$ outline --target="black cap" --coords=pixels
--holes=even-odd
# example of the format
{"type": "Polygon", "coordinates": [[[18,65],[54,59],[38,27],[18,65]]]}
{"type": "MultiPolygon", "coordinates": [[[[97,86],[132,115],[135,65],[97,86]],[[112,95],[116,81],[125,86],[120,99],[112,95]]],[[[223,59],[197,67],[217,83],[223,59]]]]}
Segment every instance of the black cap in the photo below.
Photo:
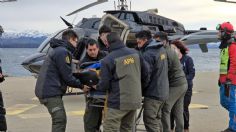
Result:
{"type": "Polygon", "coordinates": [[[158,37],[162,40],[168,40],[168,34],[165,32],[161,31],[159,32],[158,32],[152,37],[157,38],[158,37]]]}
{"type": "Polygon", "coordinates": [[[103,33],[110,33],[111,32],[111,28],[105,25],[104,25],[100,27],[99,31],[99,35],[101,35],[103,33]]]}

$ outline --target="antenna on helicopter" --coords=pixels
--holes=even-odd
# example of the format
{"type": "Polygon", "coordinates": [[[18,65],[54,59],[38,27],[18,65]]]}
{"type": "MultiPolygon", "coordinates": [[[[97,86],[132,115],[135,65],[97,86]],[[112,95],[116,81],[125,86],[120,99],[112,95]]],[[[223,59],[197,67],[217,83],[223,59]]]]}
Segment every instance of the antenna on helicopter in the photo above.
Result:
{"type": "Polygon", "coordinates": [[[130,1],[130,11],[131,9],[131,0],[130,1]]]}
{"type": "Polygon", "coordinates": [[[114,0],[114,8],[116,11],[116,2],[114,0]]]}
{"type": "Polygon", "coordinates": [[[118,0],[118,6],[117,6],[119,10],[128,10],[128,8],[127,1],[125,0],[118,0]]]}

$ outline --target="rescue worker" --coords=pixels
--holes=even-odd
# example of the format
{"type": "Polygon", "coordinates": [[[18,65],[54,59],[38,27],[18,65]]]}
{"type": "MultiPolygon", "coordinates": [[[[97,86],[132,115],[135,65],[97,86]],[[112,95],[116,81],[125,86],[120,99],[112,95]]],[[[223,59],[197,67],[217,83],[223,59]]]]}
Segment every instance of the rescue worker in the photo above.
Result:
{"type": "MultiPolygon", "coordinates": [[[[7,129],[7,125],[5,115],[6,115],[6,111],[4,107],[4,103],[2,93],[0,89],[0,131],[5,132],[7,129]]],[[[3,75],[2,72],[1,63],[1,59],[0,61],[0,83],[1,83],[5,80],[3,75]]]]}
{"type": "MultiPolygon", "coordinates": [[[[99,132],[102,121],[103,109],[103,107],[95,107],[91,104],[96,102],[96,100],[91,98],[91,99],[86,97],[86,108],[84,116],[84,131],[87,132],[99,132]]],[[[99,61],[104,58],[107,54],[108,53],[100,50],[99,49],[98,44],[95,39],[90,39],[87,41],[86,48],[86,54],[84,58],[81,62],[82,65],[85,62],[94,62],[99,61]]],[[[100,102],[99,103],[95,105],[99,105],[104,106],[104,103],[100,102]]],[[[105,96],[105,93],[104,94],[105,96]]]]}
{"type": "Polygon", "coordinates": [[[136,116],[136,110],[141,107],[142,99],[142,87],[145,88],[148,84],[149,80],[148,73],[148,68],[146,63],[136,50],[127,48],[121,40],[117,33],[111,32],[113,33],[108,34],[106,42],[109,47],[110,52],[101,62],[101,66],[100,81],[98,85],[97,90],[104,91],[108,91],[107,108],[108,106],[107,112],[105,116],[103,127],[104,132],[118,132],[116,131],[125,132],[131,132],[134,124],[135,114],[136,116]]]}
{"type": "Polygon", "coordinates": [[[86,54],[84,58],[82,59],[81,64],[85,62],[99,61],[100,60],[104,58],[104,57],[109,53],[101,50],[100,49],[98,43],[97,44],[96,40],[92,39],[89,39],[86,43],[86,54]]]}
{"type": "Polygon", "coordinates": [[[233,26],[232,24],[228,22],[224,22],[224,23],[218,25],[217,28],[218,32],[218,36],[221,41],[221,43],[219,47],[221,51],[220,54],[220,75],[219,79],[220,93],[220,102],[223,107],[228,111],[229,111],[229,125],[227,129],[222,132],[236,132],[236,96],[235,98],[236,92],[236,44],[235,39],[233,36],[234,31],[233,26]]]}
{"type": "Polygon", "coordinates": [[[184,130],[183,108],[183,102],[185,93],[187,89],[187,83],[184,72],[183,71],[182,66],[175,51],[170,47],[168,38],[167,33],[163,32],[157,32],[154,36],[155,40],[163,45],[164,45],[167,55],[168,65],[168,69],[169,89],[169,96],[168,100],[164,103],[164,105],[162,109],[162,118],[163,132],[169,132],[171,131],[170,120],[170,114],[172,109],[173,109],[176,122],[176,127],[175,131],[178,132],[183,132],[184,130]]]}
{"type": "Polygon", "coordinates": [[[101,26],[99,30],[99,34],[98,41],[99,49],[103,51],[108,51],[108,46],[106,41],[106,37],[111,31],[111,30],[108,26],[104,25],[102,26],[101,26]]]}
{"type": "Polygon", "coordinates": [[[150,31],[144,31],[141,31],[136,34],[136,38],[138,46],[138,49],[148,63],[150,67],[149,76],[150,74],[150,83],[148,87],[143,91],[144,100],[144,104],[143,119],[145,127],[148,132],[162,132],[162,127],[161,118],[162,110],[164,103],[169,97],[169,89],[168,72],[168,68],[167,55],[165,50],[162,44],[158,43],[153,39],[150,31]]]}
{"type": "Polygon", "coordinates": [[[85,92],[89,91],[89,87],[80,83],[80,80],[75,78],[72,73],[72,67],[71,69],[72,61],[72,55],[77,45],[78,36],[74,31],[69,29],[63,32],[62,36],[62,40],[57,39],[53,39],[49,42],[52,49],[48,54],[45,59],[44,63],[41,68],[36,84],[35,91],[36,96],[38,97],[40,102],[47,108],[51,116],[52,120],[52,132],[65,132],[66,128],[66,123],[67,121],[66,114],[62,98],[66,91],[68,86],[77,88],[81,88],[85,92]]]}
{"type": "MultiPolygon", "coordinates": [[[[193,59],[189,56],[187,54],[189,50],[184,44],[184,43],[178,40],[176,41],[171,42],[171,46],[176,52],[178,56],[183,67],[184,72],[187,80],[188,88],[186,93],[184,97],[184,110],[183,114],[184,118],[184,132],[189,132],[189,108],[188,108],[191,102],[192,92],[193,85],[193,81],[195,74],[195,70],[194,66],[193,59]]],[[[173,131],[174,127],[174,118],[175,117],[171,116],[171,128],[173,131]]]]}

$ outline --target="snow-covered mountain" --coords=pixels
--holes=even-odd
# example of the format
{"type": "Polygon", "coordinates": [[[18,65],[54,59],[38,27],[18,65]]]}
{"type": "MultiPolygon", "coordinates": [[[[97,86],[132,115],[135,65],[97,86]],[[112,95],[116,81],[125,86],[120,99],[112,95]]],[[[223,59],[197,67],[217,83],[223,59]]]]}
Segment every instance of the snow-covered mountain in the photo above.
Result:
{"type": "Polygon", "coordinates": [[[2,35],[3,40],[5,38],[9,39],[12,38],[28,37],[35,38],[44,37],[49,35],[48,33],[44,33],[36,30],[27,30],[21,31],[9,30],[5,30],[3,34],[2,35]]]}
{"type": "Polygon", "coordinates": [[[44,39],[46,39],[49,34],[41,32],[34,30],[19,31],[11,30],[5,30],[0,39],[0,48],[36,48],[41,44],[44,39]]]}

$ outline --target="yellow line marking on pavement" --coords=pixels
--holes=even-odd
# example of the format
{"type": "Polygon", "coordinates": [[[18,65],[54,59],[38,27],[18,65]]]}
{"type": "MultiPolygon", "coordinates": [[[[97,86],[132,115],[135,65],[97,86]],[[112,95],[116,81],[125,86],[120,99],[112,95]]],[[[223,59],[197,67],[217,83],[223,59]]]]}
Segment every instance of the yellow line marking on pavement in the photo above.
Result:
{"type": "Polygon", "coordinates": [[[9,115],[15,115],[20,114],[37,106],[38,105],[32,104],[17,104],[13,106],[6,109],[6,114],[9,115]]]}
{"type": "Polygon", "coordinates": [[[198,91],[193,91],[192,94],[196,94],[200,92],[198,91]]]}
{"type": "Polygon", "coordinates": [[[209,107],[205,105],[199,104],[190,104],[189,108],[194,109],[208,109],[209,107]]]}
{"type": "MultiPolygon", "coordinates": [[[[50,117],[50,114],[48,113],[38,113],[34,114],[20,114],[17,116],[23,119],[29,119],[42,118],[46,118],[50,117]]],[[[67,114],[67,116],[83,116],[85,111],[83,110],[79,111],[74,111],[66,112],[67,114]]]]}
{"type": "Polygon", "coordinates": [[[30,100],[37,101],[38,101],[38,98],[36,97],[34,97],[30,100]]]}

